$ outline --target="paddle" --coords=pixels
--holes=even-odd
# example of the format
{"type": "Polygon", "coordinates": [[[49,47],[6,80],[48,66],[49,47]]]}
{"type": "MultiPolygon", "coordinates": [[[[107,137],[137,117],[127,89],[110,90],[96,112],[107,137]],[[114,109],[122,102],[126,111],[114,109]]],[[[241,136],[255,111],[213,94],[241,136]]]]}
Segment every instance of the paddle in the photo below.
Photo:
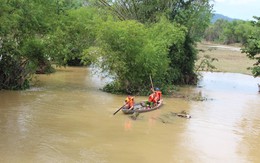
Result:
{"type": "Polygon", "coordinates": [[[112,114],[114,115],[123,108],[126,104],[125,104],[115,112],[112,114]]]}

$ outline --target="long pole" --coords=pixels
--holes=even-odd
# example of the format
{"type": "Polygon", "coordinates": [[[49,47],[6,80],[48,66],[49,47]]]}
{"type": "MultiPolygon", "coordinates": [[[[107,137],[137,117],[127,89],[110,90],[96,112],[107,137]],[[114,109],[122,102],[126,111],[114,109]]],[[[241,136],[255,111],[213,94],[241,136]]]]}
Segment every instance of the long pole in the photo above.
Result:
{"type": "Polygon", "coordinates": [[[149,78],[150,76],[150,80],[153,91],[154,89],[152,79],[150,74],[149,78]]]}
{"type": "Polygon", "coordinates": [[[115,112],[112,114],[114,115],[126,105],[125,103],[124,105],[115,112]]]}

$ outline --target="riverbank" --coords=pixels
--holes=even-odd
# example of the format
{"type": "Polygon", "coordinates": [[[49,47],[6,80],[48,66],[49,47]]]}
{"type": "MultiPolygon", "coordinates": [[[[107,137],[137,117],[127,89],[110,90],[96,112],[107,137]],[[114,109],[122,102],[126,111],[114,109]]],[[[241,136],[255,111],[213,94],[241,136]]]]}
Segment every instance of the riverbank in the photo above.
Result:
{"type": "Polygon", "coordinates": [[[212,58],[217,58],[218,60],[219,61],[214,61],[213,64],[216,68],[217,69],[213,71],[222,72],[240,73],[245,74],[252,75],[250,70],[246,69],[251,66],[256,62],[254,60],[250,60],[246,55],[246,54],[241,52],[240,47],[237,45],[231,46],[216,44],[205,42],[200,42],[197,47],[200,51],[198,55],[199,59],[200,58],[197,62],[197,64],[199,64],[203,56],[206,55],[210,56],[212,58]]]}

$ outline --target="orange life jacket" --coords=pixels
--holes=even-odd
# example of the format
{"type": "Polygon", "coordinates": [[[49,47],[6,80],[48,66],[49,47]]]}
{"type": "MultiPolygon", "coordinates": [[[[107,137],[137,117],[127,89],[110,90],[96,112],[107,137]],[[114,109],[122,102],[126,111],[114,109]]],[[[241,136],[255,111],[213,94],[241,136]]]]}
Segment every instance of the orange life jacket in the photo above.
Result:
{"type": "Polygon", "coordinates": [[[155,102],[155,98],[156,94],[154,93],[153,93],[149,95],[148,101],[151,102],[155,102]]]}
{"type": "Polygon", "coordinates": [[[161,99],[162,93],[161,91],[155,91],[155,98],[154,98],[156,102],[160,100],[161,99]]]}
{"type": "Polygon", "coordinates": [[[128,96],[125,100],[125,101],[129,108],[132,108],[130,107],[134,106],[134,97],[128,96]]]}

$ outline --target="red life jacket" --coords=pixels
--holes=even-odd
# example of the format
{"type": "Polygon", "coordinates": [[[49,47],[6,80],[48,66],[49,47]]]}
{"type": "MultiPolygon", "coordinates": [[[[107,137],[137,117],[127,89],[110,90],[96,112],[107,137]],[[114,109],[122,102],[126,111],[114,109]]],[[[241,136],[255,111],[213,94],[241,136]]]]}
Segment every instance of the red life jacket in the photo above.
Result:
{"type": "Polygon", "coordinates": [[[161,91],[155,91],[155,98],[154,98],[156,102],[160,100],[162,95],[161,91]]]}
{"type": "Polygon", "coordinates": [[[148,101],[151,102],[156,102],[155,99],[156,94],[154,93],[153,93],[149,95],[148,101]]]}

